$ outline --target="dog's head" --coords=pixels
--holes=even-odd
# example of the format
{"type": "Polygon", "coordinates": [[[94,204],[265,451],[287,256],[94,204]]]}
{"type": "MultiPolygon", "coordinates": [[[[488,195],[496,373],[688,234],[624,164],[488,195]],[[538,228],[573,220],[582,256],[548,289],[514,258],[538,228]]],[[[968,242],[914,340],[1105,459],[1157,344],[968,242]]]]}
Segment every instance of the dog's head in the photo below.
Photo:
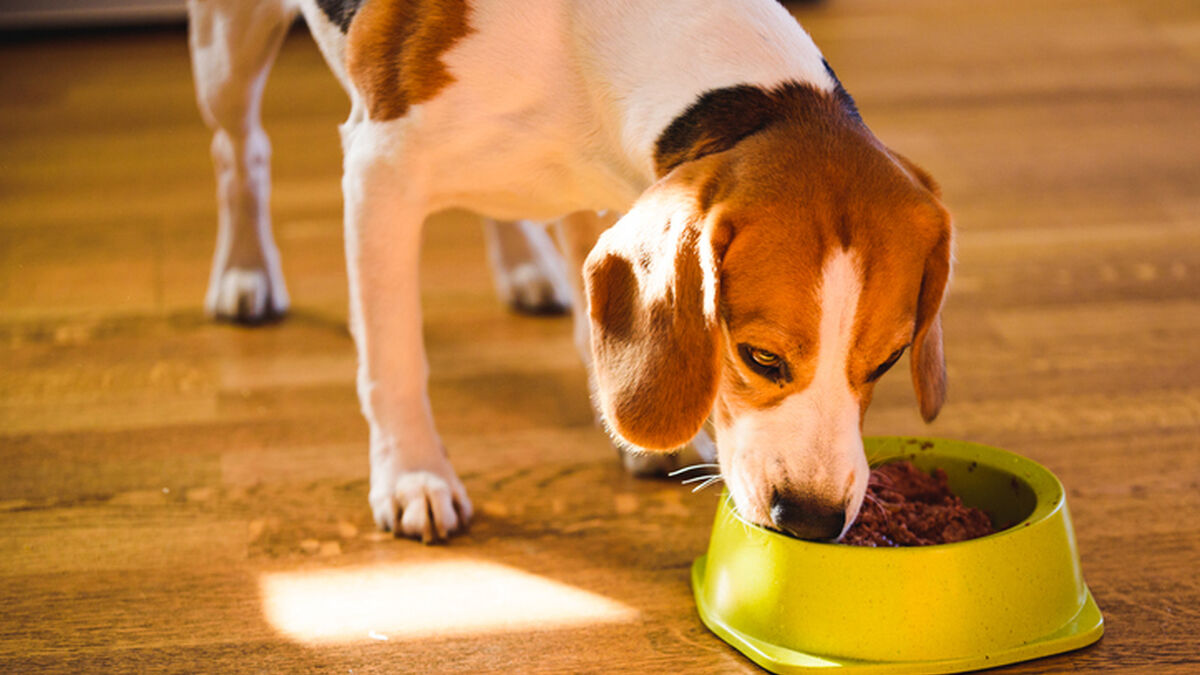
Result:
{"type": "Polygon", "coordinates": [[[602,235],[585,266],[598,400],[612,432],[633,445],[652,450],[673,449],[688,442],[710,416],[715,426],[721,470],[740,513],[748,520],[805,538],[838,538],[859,513],[869,473],[861,439],[862,422],[876,382],[907,350],[921,415],[930,422],[941,408],[946,388],[939,313],[951,265],[951,221],[928,174],[880,144],[836,98],[804,94],[801,109],[725,143],[710,144],[711,152],[683,153],[620,221],[602,235]]]}

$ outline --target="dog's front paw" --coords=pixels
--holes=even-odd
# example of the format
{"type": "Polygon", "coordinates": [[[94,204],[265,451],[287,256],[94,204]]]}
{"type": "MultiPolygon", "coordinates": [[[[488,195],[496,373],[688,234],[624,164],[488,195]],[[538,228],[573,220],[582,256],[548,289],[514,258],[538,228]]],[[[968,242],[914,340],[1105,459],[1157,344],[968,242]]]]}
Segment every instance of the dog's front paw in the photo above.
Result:
{"type": "Polygon", "coordinates": [[[256,324],[282,316],[288,308],[288,296],[281,279],[274,282],[266,270],[247,268],[231,268],[213,276],[206,300],[206,308],[209,314],[215,318],[247,324],[256,324]]]}
{"type": "Polygon", "coordinates": [[[377,525],[383,530],[392,532],[397,536],[419,538],[426,543],[447,539],[452,534],[466,529],[472,515],[472,506],[464,488],[452,469],[447,467],[445,475],[429,471],[402,472],[393,479],[380,481],[371,491],[369,498],[377,525]]]}

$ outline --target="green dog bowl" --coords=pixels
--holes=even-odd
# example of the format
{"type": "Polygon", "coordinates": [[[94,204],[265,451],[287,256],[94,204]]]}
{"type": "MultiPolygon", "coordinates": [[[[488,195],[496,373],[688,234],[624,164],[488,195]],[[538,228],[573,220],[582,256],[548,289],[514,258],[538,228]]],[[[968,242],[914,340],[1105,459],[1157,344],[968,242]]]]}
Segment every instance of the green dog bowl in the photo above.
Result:
{"type": "Polygon", "coordinates": [[[700,617],[712,631],[761,666],[775,673],[804,673],[836,667],[856,673],[949,673],[999,666],[1080,648],[1100,639],[1104,620],[1084,582],[1062,484],[1047,469],[1024,457],[992,447],[957,441],[891,437],[863,439],[871,464],[906,458],[922,469],[943,468],[952,491],[968,505],[984,509],[1001,532],[965,542],[910,548],[872,548],[797,540],[741,520],[727,497],[720,501],[708,551],[692,565],[692,585],[700,617]]]}

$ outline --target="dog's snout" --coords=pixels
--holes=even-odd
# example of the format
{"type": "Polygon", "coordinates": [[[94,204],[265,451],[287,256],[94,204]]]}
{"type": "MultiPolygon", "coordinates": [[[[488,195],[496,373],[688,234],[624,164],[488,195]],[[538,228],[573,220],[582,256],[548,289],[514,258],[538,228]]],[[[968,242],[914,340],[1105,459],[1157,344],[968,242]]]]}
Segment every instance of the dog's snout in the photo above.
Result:
{"type": "Polygon", "coordinates": [[[770,517],[776,528],[797,538],[809,540],[830,540],[836,538],[841,534],[846,522],[846,505],[842,503],[835,504],[813,498],[796,497],[776,492],[772,499],[770,517]]]}

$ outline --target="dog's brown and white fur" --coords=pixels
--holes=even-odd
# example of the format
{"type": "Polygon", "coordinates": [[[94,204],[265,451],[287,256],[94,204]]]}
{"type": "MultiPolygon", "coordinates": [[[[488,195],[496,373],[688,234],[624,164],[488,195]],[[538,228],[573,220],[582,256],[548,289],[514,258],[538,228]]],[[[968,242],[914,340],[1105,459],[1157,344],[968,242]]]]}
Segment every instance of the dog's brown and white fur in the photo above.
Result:
{"type": "MultiPolygon", "coordinates": [[[[447,207],[465,207],[498,219],[556,220],[572,286],[579,342],[601,413],[620,444],[655,452],[705,440],[701,427],[712,418],[720,468],[740,513],[753,522],[810,538],[837,538],[855,518],[864,496],[868,470],[859,435],[875,382],[908,346],[922,416],[931,421],[941,407],[945,389],[939,312],[950,269],[951,221],[929,176],[873,137],[807,33],[773,0],[190,0],[192,54],[200,109],[214,132],[221,228],[206,305],[215,316],[253,322],[284,313],[289,304],[267,214],[269,144],[258,117],[266,73],[295,14],[302,12],[331,68],[350,96],[353,111],[341,128],[351,329],[359,352],[358,391],[370,432],[370,504],[380,527],[429,540],[451,535],[471,519],[471,504],[443,449],[429,405],[417,277],[420,234],[426,215],[447,207]]],[[[513,285],[549,284],[556,302],[566,301],[552,279],[553,255],[528,225],[492,225],[496,241],[533,241],[499,251],[501,269],[522,268],[513,285]]]]}

